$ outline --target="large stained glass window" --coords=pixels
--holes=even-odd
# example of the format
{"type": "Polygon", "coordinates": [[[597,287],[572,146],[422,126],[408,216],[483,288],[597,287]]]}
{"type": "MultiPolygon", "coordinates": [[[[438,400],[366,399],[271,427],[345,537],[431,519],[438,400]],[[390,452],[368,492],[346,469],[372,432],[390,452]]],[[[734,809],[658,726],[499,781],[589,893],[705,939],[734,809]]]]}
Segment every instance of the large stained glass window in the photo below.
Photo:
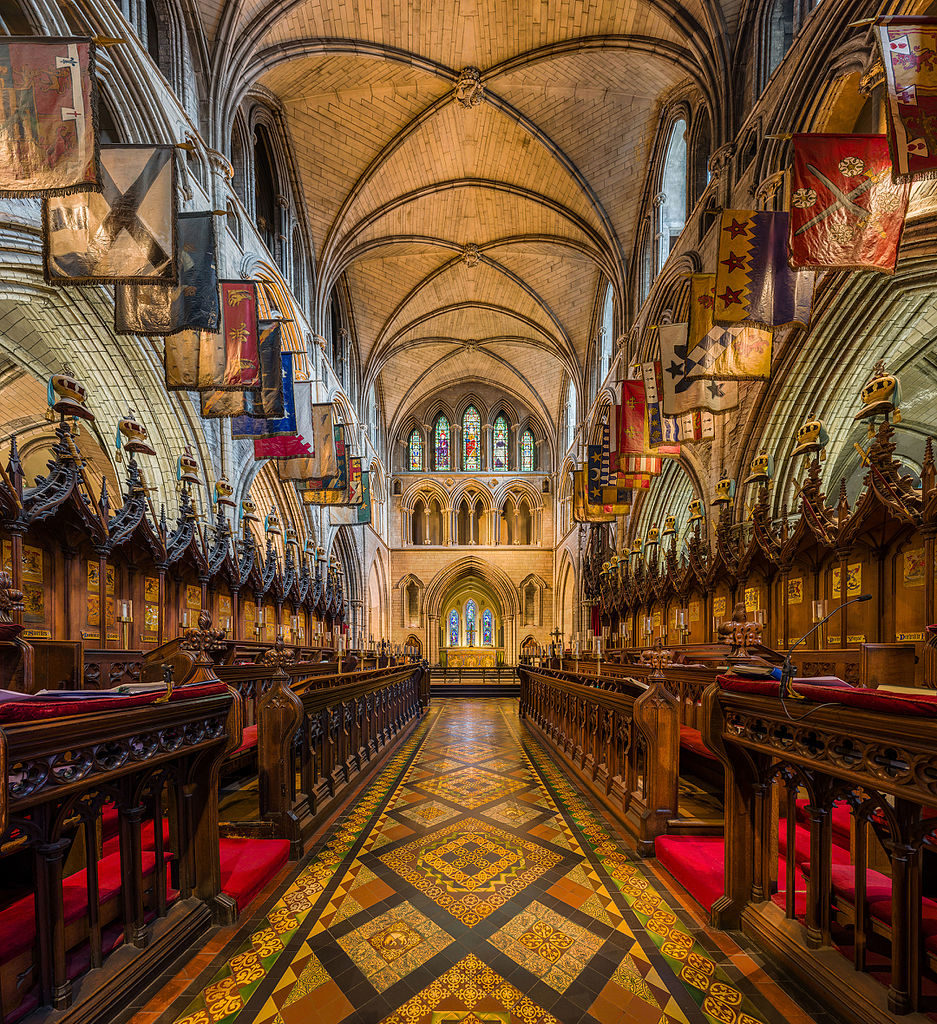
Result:
{"type": "Polygon", "coordinates": [[[411,434],[409,440],[409,470],[412,472],[418,472],[423,470],[423,451],[422,436],[418,430],[414,429],[411,434]]]}
{"type": "Polygon", "coordinates": [[[523,432],[521,440],[521,472],[534,472],[534,439],[531,431],[528,429],[523,432]]]}
{"type": "Polygon", "coordinates": [[[454,609],[450,611],[448,620],[449,636],[449,647],[455,647],[459,646],[459,628],[460,626],[458,610],[454,609]]]}
{"type": "Polygon", "coordinates": [[[451,470],[450,453],[450,425],[446,416],[440,415],[436,421],[434,433],[435,467],[436,471],[447,471],[451,470]]]}
{"type": "Polygon", "coordinates": [[[473,600],[469,600],[465,607],[466,646],[476,646],[477,642],[477,635],[476,631],[477,625],[477,606],[473,600]]]}
{"type": "Polygon", "coordinates": [[[494,424],[492,448],[492,471],[507,471],[508,467],[508,422],[503,414],[497,417],[494,424]]]}
{"type": "Polygon", "coordinates": [[[483,613],[482,622],[482,643],[486,646],[491,646],[493,642],[493,617],[490,609],[485,609],[483,613]]]}
{"type": "Polygon", "coordinates": [[[480,444],[481,426],[480,414],[474,406],[469,406],[465,411],[462,418],[462,444],[463,448],[462,469],[466,472],[472,472],[481,470],[480,444]]]}

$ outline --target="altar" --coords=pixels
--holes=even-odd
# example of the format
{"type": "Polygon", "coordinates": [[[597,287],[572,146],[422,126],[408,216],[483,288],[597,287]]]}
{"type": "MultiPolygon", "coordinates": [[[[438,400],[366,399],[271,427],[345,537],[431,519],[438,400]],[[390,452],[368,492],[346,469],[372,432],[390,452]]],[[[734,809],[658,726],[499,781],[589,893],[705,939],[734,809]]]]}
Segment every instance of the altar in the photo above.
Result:
{"type": "Polygon", "coordinates": [[[467,668],[492,668],[504,661],[502,648],[486,647],[451,647],[443,649],[444,663],[450,667],[467,668]]]}

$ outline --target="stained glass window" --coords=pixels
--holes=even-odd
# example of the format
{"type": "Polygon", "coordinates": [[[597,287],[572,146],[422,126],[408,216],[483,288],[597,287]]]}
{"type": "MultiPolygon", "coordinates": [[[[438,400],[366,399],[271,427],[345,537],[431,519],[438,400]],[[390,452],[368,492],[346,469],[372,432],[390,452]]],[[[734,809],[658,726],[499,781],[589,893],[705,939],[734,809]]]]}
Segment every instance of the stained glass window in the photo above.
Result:
{"type": "Polygon", "coordinates": [[[482,641],[484,646],[491,646],[493,642],[492,633],[493,617],[490,609],[485,609],[482,620],[483,624],[482,629],[482,641]]]}
{"type": "Polygon", "coordinates": [[[477,606],[473,600],[469,600],[465,607],[466,646],[476,646],[477,606]]]}
{"type": "Polygon", "coordinates": [[[521,440],[521,472],[534,472],[534,439],[531,431],[528,429],[523,432],[521,440]]]}
{"type": "Polygon", "coordinates": [[[423,454],[422,437],[417,429],[413,429],[409,439],[409,470],[412,472],[418,472],[423,470],[423,454]]]}
{"type": "Polygon", "coordinates": [[[462,422],[463,450],[462,469],[466,472],[481,470],[480,445],[481,421],[479,411],[473,406],[469,406],[463,415],[462,422]]]}
{"type": "Polygon", "coordinates": [[[440,415],[436,421],[434,433],[435,459],[435,470],[440,471],[449,471],[451,467],[450,460],[450,427],[448,419],[444,415],[440,415]]]}
{"type": "Polygon", "coordinates": [[[508,424],[504,415],[499,415],[495,421],[493,431],[492,469],[496,471],[506,471],[508,467],[508,424]]]}
{"type": "Polygon", "coordinates": [[[459,646],[459,630],[460,624],[458,611],[454,609],[449,612],[449,646],[454,647],[459,646]]]}

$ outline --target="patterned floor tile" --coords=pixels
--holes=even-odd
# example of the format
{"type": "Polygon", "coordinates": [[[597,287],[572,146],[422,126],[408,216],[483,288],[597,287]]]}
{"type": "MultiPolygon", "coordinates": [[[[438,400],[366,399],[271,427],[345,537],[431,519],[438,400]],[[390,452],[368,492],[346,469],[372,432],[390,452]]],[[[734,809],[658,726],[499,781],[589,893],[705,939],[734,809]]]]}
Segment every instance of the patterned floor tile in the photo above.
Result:
{"type": "Polygon", "coordinates": [[[433,828],[461,815],[461,811],[448,805],[426,799],[422,802],[398,811],[401,815],[425,828],[433,828]]]}
{"type": "Polygon", "coordinates": [[[486,822],[469,818],[449,825],[427,838],[420,839],[382,855],[380,859],[395,872],[465,924],[473,926],[521,892],[559,862],[560,856],[539,845],[513,836],[486,822]]]}
{"type": "Polygon", "coordinates": [[[455,965],[438,979],[384,1020],[383,1024],[480,1024],[511,1024],[515,1021],[522,1021],[526,1024],[559,1024],[554,1017],[535,1004],[518,989],[473,955],[469,955],[455,965]]]}
{"type": "Polygon", "coordinates": [[[377,991],[381,992],[409,974],[451,944],[452,936],[405,901],[390,911],[359,926],[353,931],[337,940],[340,946],[377,991]]]}
{"type": "Polygon", "coordinates": [[[527,783],[495,774],[476,767],[466,767],[460,771],[419,783],[421,788],[435,795],[443,797],[468,809],[472,810],[498,797],[506,795],[524,787],[527,783]]]}
{"type": "Polygon", "coordinates": [[[603,945],[605,940],[536,901],[487,940],[493,945],[558,992],[565,992],[603,945]]]}
{"type": "Polygon", "coordinates": [[[509,799],[481,812],[487,817],[506,825],[513,827],[519,827],[542,814],[542,809],[524,802],[520,802],[515,799],[509,799]]]}

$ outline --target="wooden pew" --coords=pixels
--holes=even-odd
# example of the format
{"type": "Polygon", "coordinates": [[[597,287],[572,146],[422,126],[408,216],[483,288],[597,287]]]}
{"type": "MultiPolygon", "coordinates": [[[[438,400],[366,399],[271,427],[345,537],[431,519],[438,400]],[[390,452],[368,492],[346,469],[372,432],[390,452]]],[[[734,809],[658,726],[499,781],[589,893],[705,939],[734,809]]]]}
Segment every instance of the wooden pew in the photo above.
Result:
{"type": "Polygon", "coordinates": [[[3,1016],[44,1006],[90,1022],[111,1020],[126,1004],[128,996],[167,965],[213,923],[232,919],[230,900],[222,894],[218,844],[217,773],[225,750],[239,742],[239,706],[227,688],[217,682],[176,690],[168,703],[158,694],[52,703],[0,704],[0,760],[8,783],[0,792],[0,855],[5,867],[5,904],[0,910],[0,999],[3,1016]]]}

